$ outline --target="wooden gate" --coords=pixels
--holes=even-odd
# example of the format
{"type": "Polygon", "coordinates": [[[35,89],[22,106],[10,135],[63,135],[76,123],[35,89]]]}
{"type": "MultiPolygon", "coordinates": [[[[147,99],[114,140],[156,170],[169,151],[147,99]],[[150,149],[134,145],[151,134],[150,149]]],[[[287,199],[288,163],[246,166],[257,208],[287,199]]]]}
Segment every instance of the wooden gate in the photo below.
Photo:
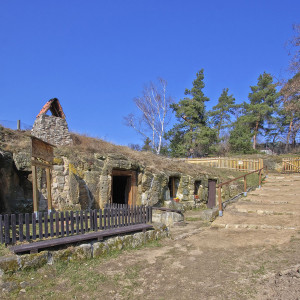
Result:
{"type": "Polygon", "coordinates": [[[212,208],[215,207],[216,203],[216,180],[209,180],[208,183],[208,201],[207,206],[208,208],[212,208]]]}

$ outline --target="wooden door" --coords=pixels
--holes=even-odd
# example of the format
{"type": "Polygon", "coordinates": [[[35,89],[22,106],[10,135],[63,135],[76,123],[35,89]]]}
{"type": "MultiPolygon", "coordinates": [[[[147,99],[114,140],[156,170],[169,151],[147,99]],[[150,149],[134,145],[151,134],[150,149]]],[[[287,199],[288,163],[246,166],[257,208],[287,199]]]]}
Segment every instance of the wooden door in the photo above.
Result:
{"type": "Polygon", "coordinates": [[[212,208],[215,207],[216,203],[216,181],[214,180],[209,180],[208,183],[208,201],[207,206],[208,208],[212,208]]]}

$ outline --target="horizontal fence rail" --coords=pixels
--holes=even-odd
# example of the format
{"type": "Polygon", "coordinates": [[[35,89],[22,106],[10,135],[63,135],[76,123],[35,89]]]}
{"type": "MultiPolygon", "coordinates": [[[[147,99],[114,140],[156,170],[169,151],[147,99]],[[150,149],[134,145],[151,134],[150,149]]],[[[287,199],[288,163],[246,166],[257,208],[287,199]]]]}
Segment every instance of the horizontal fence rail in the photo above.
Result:
{"type": "Polygon", "coordinates": [[[215,158],[200,158],[184,159],[186,162],[194,164],[198,164],[211,167],[228,169],[242,171],[254,171],[258,169],[263,168],[263,159],[254,159],[232,158],[222,157],[219,157],[215,158]]]}
{"type": "Polygon", "coordinates": [[[94,210],[57,212],[45,213],[40,212],[37,216],[33,213],[17,214],[10,214],[0,215],[0,243],[4,244],[15,244],[19,242],[29,242],[37,240],[83,234],[94,231],[110,229],[144,223],[152,222],[152,207],[146,206],[109,205],[102,209],[94,210]]]}
{"type": "Polygon", "coordinates": [[[296,157],[292,158],[283,158],[282,161],[282,171],[285,173],[296,173],[300,172],[300,157],[296,157]]]}
{"type": "Polygon", "coordinates": [[[265,168],[266,174],[267,176],[268,171],[267,166],[253,171],[243,175],[227,181],[225,182],[219,183],[216,187],[217,190],[218,188],[218,194],[219,212],[219,216],[222,216],[223,214],[223,205],[222,201],[221,190],[222,186],[227,185],[232,182],[239,180],[243,178],[244,180],[244,194],[246,197],[247,193],[247,176],[248,176],[254,173],[258,173],[259,181],[259,188],[261,187],[262,181],[262,173],[265,168]]]}

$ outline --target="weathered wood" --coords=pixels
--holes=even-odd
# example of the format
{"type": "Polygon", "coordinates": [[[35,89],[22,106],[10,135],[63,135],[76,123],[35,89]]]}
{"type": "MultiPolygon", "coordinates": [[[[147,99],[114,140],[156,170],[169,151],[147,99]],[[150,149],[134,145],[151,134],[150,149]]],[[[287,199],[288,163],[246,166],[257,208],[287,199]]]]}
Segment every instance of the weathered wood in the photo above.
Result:
{"type": "Polygon", "coordinates": [[[76,233],[78,236],[79,232],[79,222],[80,224],[79,219],[79,213],[77,210],[75,215],[76,227],[76,233]]]}
{"type": "Polygon", "coordinates": [[[35,240],[36,240],[36,215],[34,212],[32,215],[32,239],[35,240]]]}
{"type": "Polygon", "coordinates": [[[60,218],[61,232],[61,237],[64,237],[64,212],[61,212],[60,214],[60,218]]]}
{"type": "Polygon", "coordinates": [[[48,238],[48,214],[46,211],[44,214],[44,237],[47,238],[48,238]]]}
{"type": "Polygon", "coordinates": [[[5,243],[8,244],[10,243],[10,231],[9,216],[10,215],[6,214],[4,216],[4,227],[5,239],[5,243]]]}
{"type": "Polygon", "coordinates": [[[74,212],[72,211],[70,212],[70,216],[71,230],[71,235],[75,234],[74,233],[74,212]]]}
{"type": "Polygon", "coordinates": [[[86,209],[84,212],[85,227],[85,232],[88,232],[88,212],[86,209]]]}
{"type": "Polygon", "coordinates": [[[69,236],[69,213],[70,212],[66,211],[65,216],[65,223],[66,227],[65,225],[66,231],[66,235],[69,236]]]}
{"type": "Polygon", "coordinates": [[[3,227],[3,222],[4,224],[3,220],[3,216],[1,214],[0,217],[0,242],[1,244],[5,242],[4,240],[3,227]]]}
{"type": "Polygon", "coordinates": [[[99,229],[102,230],[103,229],[102,218],[102,209],[99,209],[99,229]]]}
{"type": "Polygon", "coordinates": [[[50,216],[49,214],[50,220],[50,236],[53,237],[54,235],[54,225],[53,220],[54,216],[53,212],[50,212],[50,216]]]}
{"type": "MultiPolygon", "coordinates": [[[[23,214],[19,214],[18,216],[19,230],[19,241],[22,242],[23,242],[24,238],[23,229],[23,214]]],[[[0,227],[0,231],[2,229],[1,225],[0,227]]]]}
{"type": "Polygon", "coordinates": [[[106,230],[107,228],[107,223],[106,225],[107,219],[106,217],[107,213],[107,208],[104,208],[103,215],[103,220],[104,224],[103,225],[103,229],[106,230]]]}
{"type": "Polygon", "coordinates": [[[26,241],[29,241],[30,239],[30,230],[29,217],[29,213],[26,213],[25,216],[25,220],[26,236],[26,241]]]}
{"type": "Polygon", "coordinates": [[[17,215],[13,214],[11,216],[11,220],[12,236],[12,244],[15,244],[16,242],[16,216],[17,215]]]}
{"type": "Polygon", "coordinates": [[[10,248],[14,253],[21,253],[35,251],[56,246],[74,243],[101,238],[118,235],[130,233],[144,230],[153,228],[153,226],[148,224],[136,224],[138,225],[133,225],[125,227],[110,229],[110,230],[94,232],[82,235],[78,235],[66,237],[35,242],[33,243],[14,246],[10,248]]]}
{"type": "Polygon", "coordinates": [[[56,237],[59,237],[59,214],[57,211],[55,214],[55,221],[56,227],[56,231],[55,234],[56,232],[56,237]]]}
{"type": "Polygon", "coordinates": [[[36,214],[38,213],[38,196],[37,179],[37,173],[36,166],[32,165],[32,177],[33,193],[33,209],[36,214]]]}
{"type": "Polygon", "coordinates": [[[39,212],[38,216],[39,216],[38,220],[39,230],[39,239],[43,239],[43,216],[42,212],[39,212]]]}
{"type": "Polygon", "coordinates": [[[84,232],[84,222],[83,215],[83,211],[80,211],[80,233],[83,234],[84,232]]]}
{"type": "Polygon", "coordinates": [[[97,212],[96,208],[93,212],[94,222],[93,221],[94,227],[94,231],[97,231],[98,229],[98,221],[97,212]]]}
{"type": "Polygon", "coordinates": [[[47,190],[47,196],[48,200],[47,198],[48,206],[48,212],[51,212],[52,210],[52,204],[51,187],[51,179],[50,168],[48,168],[50,167],[46,168],[46,174],[47,190]]]}

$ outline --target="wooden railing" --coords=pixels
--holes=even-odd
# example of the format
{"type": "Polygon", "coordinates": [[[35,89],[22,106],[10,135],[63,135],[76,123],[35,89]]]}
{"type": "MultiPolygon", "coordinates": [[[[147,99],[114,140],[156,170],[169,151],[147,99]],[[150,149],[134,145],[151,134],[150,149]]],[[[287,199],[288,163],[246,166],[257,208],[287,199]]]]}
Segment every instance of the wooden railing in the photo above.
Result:
{"type": "Polygon", "coordinates": [[[291,157],[289,158],[283,158],[282,161],[282,171],[285,173],[295,173],[300,172],[300,157],[296,157],[292,158],[291,157]]]}
{"type": "Polygon", "coordinates": [[[219,216],[222,216],[223,208],[222,200],[221,191],[222,186],[227,185],[232,182],[236,181],[242,178],[244,178],[244,194],[246,197],[247,193],[247,176],[248,176],[254,173],[258,173],[259,179],[259,188],[261,187],[262,179],[262,175],[263,169],[265,169],[267,175],[267,168],[265,167],[266,168],[261,168],[254,171],[250,172],[246,174],[235,178],[225,182],[219,184],[215,187],[218,189],[218,196],[219,212],[219,216]]]}
{"type": "Polygon", "coordinates": [[[242,171],[254,171],[258,169],[263,168],[263,159],[255,159],[233,158],[223,157],[219,157],[217,158],[199,158],[185,159],[183,160],[189,163],[198,164],[199,164],[211,167],[228,169],[242,171]]]}
{"type": "Polygon", "coordinates": [[[152,207],[119,205],[108,206],[103,209],[95,210],[56,212],[46,213],[38,213],[37,217],[35,213],[0,215],[0,243],[13,244],[26,241],[28,242],[40,239],[55,238],[67,236],[84,234],[88,232],[115,228],[150,222],[152,221],[152,207]]]}

